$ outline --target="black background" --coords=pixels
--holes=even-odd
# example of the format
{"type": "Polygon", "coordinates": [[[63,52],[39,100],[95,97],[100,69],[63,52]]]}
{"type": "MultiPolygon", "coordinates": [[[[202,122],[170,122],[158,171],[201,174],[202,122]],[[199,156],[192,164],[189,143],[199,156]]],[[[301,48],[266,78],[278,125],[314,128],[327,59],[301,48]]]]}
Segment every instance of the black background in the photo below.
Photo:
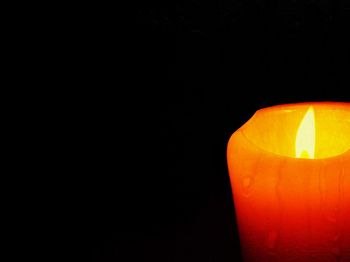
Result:
{"type": "MultiPolygon", "coordinates": [[[[348,1],[325,0],[321,1],[243,1],[231,0],[211,1],[189,0],[175,4],[148,2],[136,10],[137,31],[133,32],[131,76],[126,105],[117,109],[121,116],[116,122],[127,119],[119,128],[129,135],[114,137],[106,153],[101,152],[96,168],[101,175],[92,188],[90,206],[92,215],[90,235],[93,261],[240,261],[239,245],[233,204],[226,164],[226,145],[231,134],[253,115],[257,109],[278,104],[308,101],[341,101],[350,102],[349,90],[349,30],[350,6],[348,1]],[[120,154],[131,160],[122,163],[120,154]]],[[[112,124],[103,123],[107,118],[100,121],[107,131],[112,124]]]]}

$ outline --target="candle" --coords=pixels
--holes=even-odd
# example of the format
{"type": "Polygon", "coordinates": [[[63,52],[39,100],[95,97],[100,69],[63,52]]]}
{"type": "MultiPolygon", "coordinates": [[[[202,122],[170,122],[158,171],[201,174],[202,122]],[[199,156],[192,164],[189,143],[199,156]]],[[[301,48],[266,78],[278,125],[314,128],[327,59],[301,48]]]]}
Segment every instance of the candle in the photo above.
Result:
{"type": "Polygon", "coordinates": [[[259,110],[240,128],[231,136],[227,149],[227,160],[243,257],[245,261],[283,261],[314,262],[350,261],[350,103],[330,102],[315,102],[313,103],[302,103],[274,106],[259,110]]]}

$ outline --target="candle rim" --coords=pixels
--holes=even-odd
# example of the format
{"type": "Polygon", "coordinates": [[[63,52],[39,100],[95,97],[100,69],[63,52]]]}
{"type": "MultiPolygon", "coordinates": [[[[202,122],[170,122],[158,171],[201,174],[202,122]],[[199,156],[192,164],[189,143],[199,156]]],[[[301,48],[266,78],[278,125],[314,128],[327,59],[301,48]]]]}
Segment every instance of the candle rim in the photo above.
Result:
{"type": "Polygon", "coordinates": [[[253,116],[257,113],[262,112],[273,110],[280,108],[292,107],[299,106],[327,106],[334,105],[338,107],[342,107],[349,110],[350,102],[332,101],[311,101],[309,102],[303,102],[291,103],[287,103],[275,105],[268,106],[260,109],[256,110],[253,116]]]}
{"type": "Polygon", "coordinates": [[[348,156],[350,157],[350,148],[347,150],[339,154],[326,157],[309,159],[311,158],[299,158],[286,155],[280,154],[267,150],[253,142],[251,139],[249,139],[243,131],[247,126],[251,120],[259,114],[268,112],[269,111],[278,109],[283,110],[294,107],[305,106],[303,107],[312,106],[327,106],[336,105],[340,109],[345,109],[350,111],[350,103],[346,102],[326,101],[316,101],[312,102],[308,102],[290,103],[275,105],[259,109],[255,113],[237,130],[233,133],[230,139],[234,137],[235,134],[241,133],[245,141],[247,141],[252,147],[256,148],[266,154],[285,159],[292,159],[296,161],[306,161],[310,162],[315,163],[319,161],[326,161],[324,160],[330,161],[334,159],[345,158],[348,156]]]}

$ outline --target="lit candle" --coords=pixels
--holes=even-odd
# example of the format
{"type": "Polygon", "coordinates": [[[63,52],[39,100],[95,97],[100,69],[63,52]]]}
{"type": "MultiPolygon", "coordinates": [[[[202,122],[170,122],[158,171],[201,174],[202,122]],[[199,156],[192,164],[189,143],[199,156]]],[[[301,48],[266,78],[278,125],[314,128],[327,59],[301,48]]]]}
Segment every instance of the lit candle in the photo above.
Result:
{"type": "Polygon", "coordinates": [[[228,142],[227,155],[228,165],[243,256],[245,261],[283,261],[314,262],[350,261],[350,103],[325,102],[280,105],[258,110],[253,117],[233,134],[228,142]]]}

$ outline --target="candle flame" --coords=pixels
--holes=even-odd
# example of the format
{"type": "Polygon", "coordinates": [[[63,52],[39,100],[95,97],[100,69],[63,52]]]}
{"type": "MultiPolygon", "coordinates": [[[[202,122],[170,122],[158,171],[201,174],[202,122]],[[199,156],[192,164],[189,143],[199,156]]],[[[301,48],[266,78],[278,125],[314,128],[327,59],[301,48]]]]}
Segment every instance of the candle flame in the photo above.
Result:
{"type": "Polygon", "coordinates": [[[313,159],[314,157],[315,145],[315,123],[314,110],[312,106],[310,106],[299,126],[296,137],[296,141],[295,145],[296,151],[296,157],[299,158],[309,158],[313,159]]]}

